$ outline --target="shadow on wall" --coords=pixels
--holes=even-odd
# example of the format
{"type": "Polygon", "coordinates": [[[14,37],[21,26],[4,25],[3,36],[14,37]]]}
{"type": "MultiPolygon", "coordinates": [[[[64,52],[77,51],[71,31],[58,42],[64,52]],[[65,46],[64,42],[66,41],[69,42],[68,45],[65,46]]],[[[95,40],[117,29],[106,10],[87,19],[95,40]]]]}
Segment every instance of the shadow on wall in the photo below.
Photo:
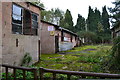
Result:
{"type": "Polygon", "coordinates": [[[73,43],[69,42],[60,42],[59,45],[59,51],[64,51],[69,50],[73,48],[73,43]]]}

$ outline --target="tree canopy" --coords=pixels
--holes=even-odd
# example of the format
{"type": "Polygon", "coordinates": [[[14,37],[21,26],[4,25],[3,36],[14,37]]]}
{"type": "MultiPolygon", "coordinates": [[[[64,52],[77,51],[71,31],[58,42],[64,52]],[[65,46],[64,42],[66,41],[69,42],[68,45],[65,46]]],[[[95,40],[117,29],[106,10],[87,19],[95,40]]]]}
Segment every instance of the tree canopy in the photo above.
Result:
{"type": "Polygon", "coordinates": [[[112,27],[113,26],[114,26],[118,23],[120,22],[120,1],[116,1],[118,2],[114,2],[112,3],[116,6],[113,8],[109,8],[110,13],[112,13],[111,16],[112,27]]]}
{"type": "Polygon", "coordinates": [[[85,31],[85,18],[83,17],[79,14],[78,15],[77,22],[75,26],[75,32],[84,31],[85,31]]]}

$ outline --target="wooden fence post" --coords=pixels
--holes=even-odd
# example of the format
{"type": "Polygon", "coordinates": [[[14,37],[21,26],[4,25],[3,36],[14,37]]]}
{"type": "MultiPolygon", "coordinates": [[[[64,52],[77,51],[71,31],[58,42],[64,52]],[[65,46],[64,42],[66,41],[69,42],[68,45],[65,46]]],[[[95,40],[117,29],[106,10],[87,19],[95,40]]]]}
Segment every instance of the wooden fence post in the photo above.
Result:
{"type": "Polygon", "coordinates": [[[56,80],[56,73],[53,73],[53,80],[56,80]]]}
{"type": "Polygon", "coordinates": [[[5,67],[6,73],[6,80],[8,80],[8,67],[5,67]]]}
{"type": "Polygon", "coordinates": [[[67,80],[70,80],[71,75],[69,73],[67,76],[67,80]]]}
{"type": "Polygon", "coordinates": [[[39,72],[40,76],[40,80],[44,80],[44,70],[45,69],[41,68],[39,70],[40,74],[39,72]]]}
{"type": "Polygon", "coordinates": [[[23,70],[23,80],[26,80],[26,73],[25,72],[27,71],[23,70]]]}
{"type": "Polygon", "coordinates": [[[37,80],[37,69],[35,69],[33,70],[34,76],[34,80],[37,80]]]}
{"type": "Polygon", "coordinates": [[[14,67],[13,72],[13,74],[14,80],[16,80],[16,69],[14,67]]]}

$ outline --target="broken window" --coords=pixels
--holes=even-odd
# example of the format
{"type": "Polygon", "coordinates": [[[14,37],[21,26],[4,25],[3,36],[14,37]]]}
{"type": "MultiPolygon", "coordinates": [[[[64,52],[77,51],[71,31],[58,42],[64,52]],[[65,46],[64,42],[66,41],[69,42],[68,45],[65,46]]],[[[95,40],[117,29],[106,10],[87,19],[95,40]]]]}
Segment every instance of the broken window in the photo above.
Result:
{"type": "Polygon", "coordinates": [[[12,18],[12,32],[16,34],[22,34],[22,8],[18,7],[20,6],[14,5],[13,6],[13,10],[12,15],[13,13],[12,18]]]}
{"type": "Polygon", "coordinates": [[[14,34],[18,34],[31,35],[37,35],[38,31],[37,33],[38,25],[38,15],[26,9],[20,7],[14,4],[13,5],[13,9],[12,14],[13,12],[12,17],[12,31],[14,34]]]}

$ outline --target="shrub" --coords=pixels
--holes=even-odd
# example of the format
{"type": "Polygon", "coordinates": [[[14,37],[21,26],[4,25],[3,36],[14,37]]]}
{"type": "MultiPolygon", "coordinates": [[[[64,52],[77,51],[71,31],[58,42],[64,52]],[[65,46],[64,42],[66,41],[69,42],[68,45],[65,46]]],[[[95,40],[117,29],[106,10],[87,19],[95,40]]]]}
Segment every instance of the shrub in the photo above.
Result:
{"type": "Polygon", "coordinates": [[[32,61],[32,56],[31,58],[30,53],[26,53],[23,58],[21,62],[21,66],[28,66],[31,61],[32,61]]]}
{"type": "Polygon", "coordinates": [[[107,63],[109,63],[107,65],[109,69],[115,72],[118,72],[120,69],[120,37],[116,37],[118,38],[115,38],[113,42],[113,46],[111,50],[112,50],[110,55],[108,56],[109,58],[107,63]]]}

